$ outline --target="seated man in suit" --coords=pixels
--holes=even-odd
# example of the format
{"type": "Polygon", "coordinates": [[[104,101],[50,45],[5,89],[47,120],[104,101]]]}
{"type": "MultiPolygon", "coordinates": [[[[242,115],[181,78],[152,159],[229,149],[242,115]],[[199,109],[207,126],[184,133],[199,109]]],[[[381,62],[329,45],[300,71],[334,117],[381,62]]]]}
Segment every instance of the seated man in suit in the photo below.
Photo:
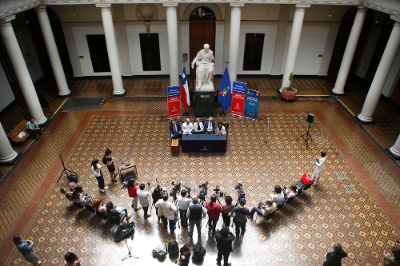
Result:
{"type": "Polygon", "coordinates": [[[218,125],[215,130],[215,134],[222,135],[226,135],[227,133],[225,126],[223,126],[222,122],[218,122],[218,125]]]}
{"type": "Polygon", "coordinates": [[[192,134],[193,128],[193,123],[189,121],[191,120],[188,117],[185,122],[182,125],[182,134],[192,134]]]}
{"type": "Polygon", "coordinates": [[[202,134],[204,131],[204,126],[202,122],[201,123],[200,118],[196,118],[196,122],[194,124],[193,129],[193,133],[196,134],[202,134]]]}
{"type": "Polygon", "coordinates": [[[172,120],[170,126],[170,135],[172,139],[176,139],[180,138],[182,134],[181,127],[177,121],[176,120],[172,120]]]}
{"type": "Polygon", "coordinates": [[[215,130],[215,124],[212,117],[208,117],[210,118],[205,122],[204,129],[206,134],[214,134],[215,130]]]}

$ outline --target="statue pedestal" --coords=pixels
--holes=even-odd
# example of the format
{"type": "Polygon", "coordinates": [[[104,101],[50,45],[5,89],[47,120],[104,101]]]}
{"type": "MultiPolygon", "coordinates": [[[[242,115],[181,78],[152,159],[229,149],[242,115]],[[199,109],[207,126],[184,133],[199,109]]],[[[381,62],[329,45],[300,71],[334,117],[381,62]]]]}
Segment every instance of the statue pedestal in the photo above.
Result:
{"type": "Polygon", "coordinates": [[[194,112],[196,117],[205,117],[214,116],[215,112],[215,93],[214,91],[206,92],[202,91],[200,92],[195,92],[194,99],[195,106],[195,110],[194,112]]]}

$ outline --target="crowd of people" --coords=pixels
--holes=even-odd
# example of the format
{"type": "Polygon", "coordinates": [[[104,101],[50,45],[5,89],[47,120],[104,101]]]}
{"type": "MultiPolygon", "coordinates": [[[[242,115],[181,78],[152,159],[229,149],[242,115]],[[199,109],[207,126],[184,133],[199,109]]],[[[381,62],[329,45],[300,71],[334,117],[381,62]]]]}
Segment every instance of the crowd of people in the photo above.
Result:
{"type": "MultiPolygon", "coordinates": [[[[239,241],[243,238],[246,231],[246,225],[249,219],[254,220],[254,214],[262,215],[266,221],[270,220],[280,208],[291,201],[303,191],[318,183],[322,168],[326,161],[326,151],[321,151],[320,155],[315,158],[315,168],[311,176],[304,174],[300,181],[296,182],[288,187],[275,186],[273,192],[250,211],[246,204],[245,194],[239,193],[235,204],[232,197],[214,189],[215,193],[208,198],[200,193],[198,197],[191,197],[189,188],[175,188],[174,194],[162,189],[158,183],[152,193],[150,183],[137,185],[135,178],[128,180],[125,185],[129,196],[132,200],[131,206],[135,213],[142,209],[144,220],[150,218],[153,205],[160,225],[172,234],[175,232],[177,223],[187,232],[192,243],[195,230],[197,231],[197,238],[201,243],[203,219],[208,218],[207,224],[209,236],[216,241],[216,246],[218,250],[217,264],[221,266],[222,260],[224,266],[230,265],[228,261],[232,248],[232,244],[235,239],[239,241]],[[235,235],[229,230],[233,222],[235,226],[235,235]],[[220,217],[222,217],[222,227],[217,228],[220,217]],[[220,197],[224,197],[224,205],[220,201],[220,197]]],[[[124,218],[129,224],[128,208],[116,206],[112,201],[105,202],[100,198],[93,199],[77,182],[69,182],[68,189],[61,189],[67,199],[80,208],[86,208],[105,218],[115,219],[121,223],[124,218]]],[[[223,126],[214,128],[213,120],[210,116],[205,125],[198,118],[193,125],[188,118],[181,126],[174,120],[170,123],[171,137],[175,137],[177,133],[189,134],[196,133],[216,133],[227,132],[223,126]]],[[[111,155],[112,151],[107,148],[101,161],[94,159],[91,164],[91,170],[97,181],[100,192],[105,193],[107,188],[105,184],[102,169],[103,165],[107,168],[111,182],[117,182],[118,170],[111,155]]],[[[41,262],[33,250],[33,242],[29,240],[24,240],[18,234],[14,239],[14,243],[26,260],[34,265],[40,265],[41,262]]],[[[331,252],[326,255],[325,265],[340,265],[341,259],[347,256],[340,244],[336,244],[331,252]]],[[[180,265],[188,265],[192,250],[190,244],[185,244],[180,250],[180,254],[176,263],[180,265]]],[[[395,247],[391,253],[384,251],[385,260],[394,263],[399,261],[399,248],[395,247]]],[[[73,253],[68,252],[64,258],[68,265],[80,266],[79,258],[73,253]]]]}
{"type": "Polygon", "coordinates": [[[191,122],[190,118],[186,118],[184,123],[180,124],[178,120],[172,118],[169,128],[170,133],[170,137],[173,139],[181,138],[182,134],[210,134],[225,135],[227,134],[227,130],[223,123],[219,122],[215,123],[213,117],[209,117],[204,123],[199,119],[201,118],[196,118],[195,123],[191,122]]]}

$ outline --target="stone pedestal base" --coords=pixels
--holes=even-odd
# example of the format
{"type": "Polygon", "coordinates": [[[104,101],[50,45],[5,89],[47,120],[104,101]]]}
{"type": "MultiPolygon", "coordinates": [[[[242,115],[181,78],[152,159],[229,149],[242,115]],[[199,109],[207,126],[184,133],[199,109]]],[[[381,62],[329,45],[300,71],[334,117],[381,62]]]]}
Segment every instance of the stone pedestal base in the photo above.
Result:
{"type": "Polygon", "coordinates": [[[205,117],[214,116],[215,112],[215,94],[212,90],[212,92],[195,92],[194,96],[195,112],[195,116],[198,117],[205,117]]]}

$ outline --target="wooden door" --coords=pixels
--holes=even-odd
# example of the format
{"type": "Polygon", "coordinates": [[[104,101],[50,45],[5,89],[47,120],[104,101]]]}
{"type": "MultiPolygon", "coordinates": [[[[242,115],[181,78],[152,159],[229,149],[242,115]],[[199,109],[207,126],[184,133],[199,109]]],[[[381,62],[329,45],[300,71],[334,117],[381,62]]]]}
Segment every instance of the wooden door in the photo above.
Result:
{"type": "Polygon", "coordinates": [[[93,72],[110,72],[109,58],[108,57],[106,42],[104,34],[97,34],[93,35],[86,35],[90,55],[93,68],[93,72]]]}
{"type": "Polygon", "coordinates": [[[189,29],[190,39],[190,63],[191,63],[199,50],[203,49],[203,45],[207,42],[210,46],[210,49],[215,53],[215,20],[191,20],[189,29]]]}

